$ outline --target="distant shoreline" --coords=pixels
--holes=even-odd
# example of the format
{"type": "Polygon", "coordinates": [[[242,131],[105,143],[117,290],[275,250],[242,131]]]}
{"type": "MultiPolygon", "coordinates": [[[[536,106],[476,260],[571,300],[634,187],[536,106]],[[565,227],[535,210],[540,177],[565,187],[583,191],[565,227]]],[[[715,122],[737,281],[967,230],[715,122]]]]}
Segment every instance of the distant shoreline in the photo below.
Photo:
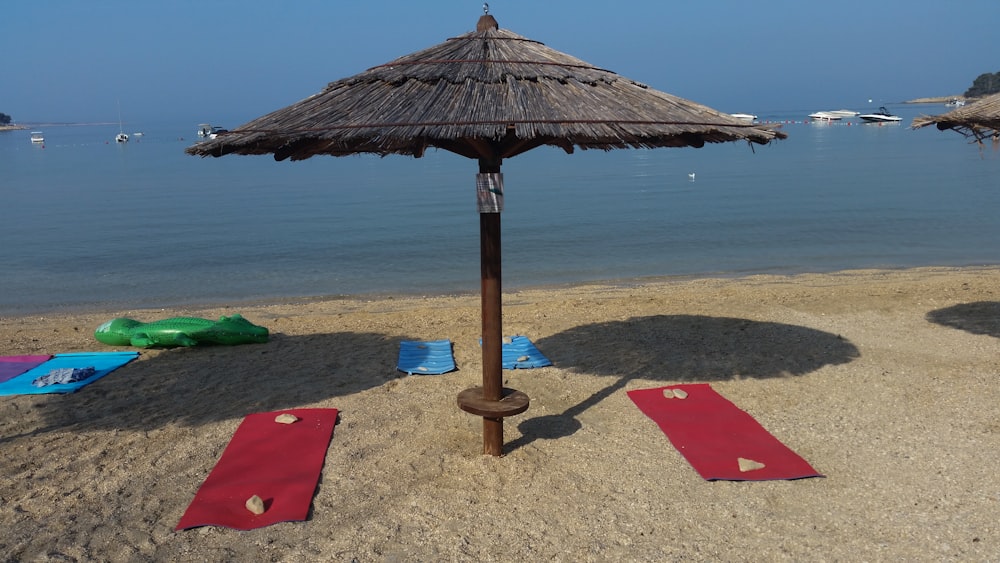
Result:
{"type": "MultiPolygon", "coordinates": [[[[115,125],[115,123],[109,122],[88,122],[84,123],[72,122],[66,122],[56,123],[33,123],[17,125],[0,125],[0,132],[5,131],[22,130],[35,129],[48,126],[83,126],[106,125],[115,125]]],[[[961,95],[952,95],[948,96],[941,96],[917,98],[901,102],[904,104],[917,104],[946,103],[953,100],[959,100],[968,101],[972,99],[961,95]]]]}
{"type": "Polygon", "coordinates": [[[909,104],[938,103],[946,103],[953,100],[960,100],[967,101],[967,97],[960,95],[953,96],[949,96],[931,97],[919,98],[907,101],[902,103],[909,104]]]}
{"type": "Polygon", "coordinates": [[[63,122],[59,123],[55,122],[41,122],[37,123],[32,123],[17,125],[6,125],[0,126],[0,131],[36,129],[46,127],[90,126],[94,126],[117,125],[117,123],[109,122],[63,122]]]}

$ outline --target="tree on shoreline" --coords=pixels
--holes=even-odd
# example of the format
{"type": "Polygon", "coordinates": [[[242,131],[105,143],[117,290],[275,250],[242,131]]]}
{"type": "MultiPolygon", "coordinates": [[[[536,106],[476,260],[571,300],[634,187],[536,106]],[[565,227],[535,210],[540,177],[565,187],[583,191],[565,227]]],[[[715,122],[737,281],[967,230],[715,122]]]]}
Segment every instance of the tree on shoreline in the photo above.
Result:
{"type": "Polygon", "coordinates": [[[964,97],[979,97],[1000,92],[1000,72],[994,73],[984,73],[975,79],[972,86],[964,93],[964,97]]]}
{"type": "Polygon", "coordinates": [[[4,113],[0,113],[0,125],[8,125],[12,122],[12,117],[4,113]]]}

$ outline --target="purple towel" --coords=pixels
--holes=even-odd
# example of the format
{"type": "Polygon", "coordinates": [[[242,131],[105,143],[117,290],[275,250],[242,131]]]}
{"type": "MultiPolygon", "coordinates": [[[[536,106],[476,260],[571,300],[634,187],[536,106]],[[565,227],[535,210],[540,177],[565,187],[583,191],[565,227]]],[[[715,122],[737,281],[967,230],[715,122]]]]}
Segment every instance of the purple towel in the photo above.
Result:
{"type": "Polygon", "coordinates": [[[0,357],[0,383],[7,381],[38,366],[52,358],[52,355],[24,355],[20,356],[6,356],[0,357]]]}

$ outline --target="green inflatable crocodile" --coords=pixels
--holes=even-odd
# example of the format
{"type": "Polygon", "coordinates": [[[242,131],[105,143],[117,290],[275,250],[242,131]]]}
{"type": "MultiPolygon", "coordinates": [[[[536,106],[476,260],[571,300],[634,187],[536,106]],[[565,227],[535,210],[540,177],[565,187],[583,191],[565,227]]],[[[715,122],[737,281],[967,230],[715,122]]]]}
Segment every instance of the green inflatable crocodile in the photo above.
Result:
{"type": "Polygon", "coordinates": [[[95,331],[95,338],[102,343],[115,346],[162,347],[192,346],[204,344],[231,345],[268,342],[268,329],[251,323],[238,314],[223,316],[217,321],[200,318],[178,317],[144,323],[128,318],[117,318],[102,324],[95,331]]]}

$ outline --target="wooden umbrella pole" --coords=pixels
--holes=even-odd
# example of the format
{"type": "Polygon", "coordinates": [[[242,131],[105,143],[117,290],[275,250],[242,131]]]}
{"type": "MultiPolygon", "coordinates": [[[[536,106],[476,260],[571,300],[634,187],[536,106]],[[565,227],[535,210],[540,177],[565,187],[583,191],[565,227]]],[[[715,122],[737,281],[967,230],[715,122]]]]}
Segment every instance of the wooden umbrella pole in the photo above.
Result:
{"type": "MultiPolygon", "coordinates": [[[[483,385],[483,399],[487,401],[497,401],[501,400],[502,380],[502,276],[501,225],[500,212],[485,213],[481,209],[480,218],[481,289],[483,385]]],[[[502,455],[503,435],[503,418],[483,417],[483,430],[484,454],[497,456],[502,455]]],[[[480,159],[480,173],[500,173],[500,159],[480,159]]]]}
{"type": "MultiPolygon", "coordinates": [[[[483,383],[483,399],[487,401],[500,401],[502,386],[502,315],[500,213],[480,213],[482,333],[483,383]]],[[[497,456],[502,455],[503,435],[503,418],[483,417],[484,454],[497,456]]]]}
{"type": "Polygon", "coordinates": [[[500,213],[503,206],[503,190],[499,159],[480,159],[480,173],[477,177],[477,197],[479,202],[480,224],[482,331],[483,385],[461,391],[457,397],[458,406],[464,411],[483,417],[483,454],[498,456],[503,455],[503,418],[521,413],[528,409],[530,401],[526,393],[502,387],[502,352],[501,229],[500,213]]]}

